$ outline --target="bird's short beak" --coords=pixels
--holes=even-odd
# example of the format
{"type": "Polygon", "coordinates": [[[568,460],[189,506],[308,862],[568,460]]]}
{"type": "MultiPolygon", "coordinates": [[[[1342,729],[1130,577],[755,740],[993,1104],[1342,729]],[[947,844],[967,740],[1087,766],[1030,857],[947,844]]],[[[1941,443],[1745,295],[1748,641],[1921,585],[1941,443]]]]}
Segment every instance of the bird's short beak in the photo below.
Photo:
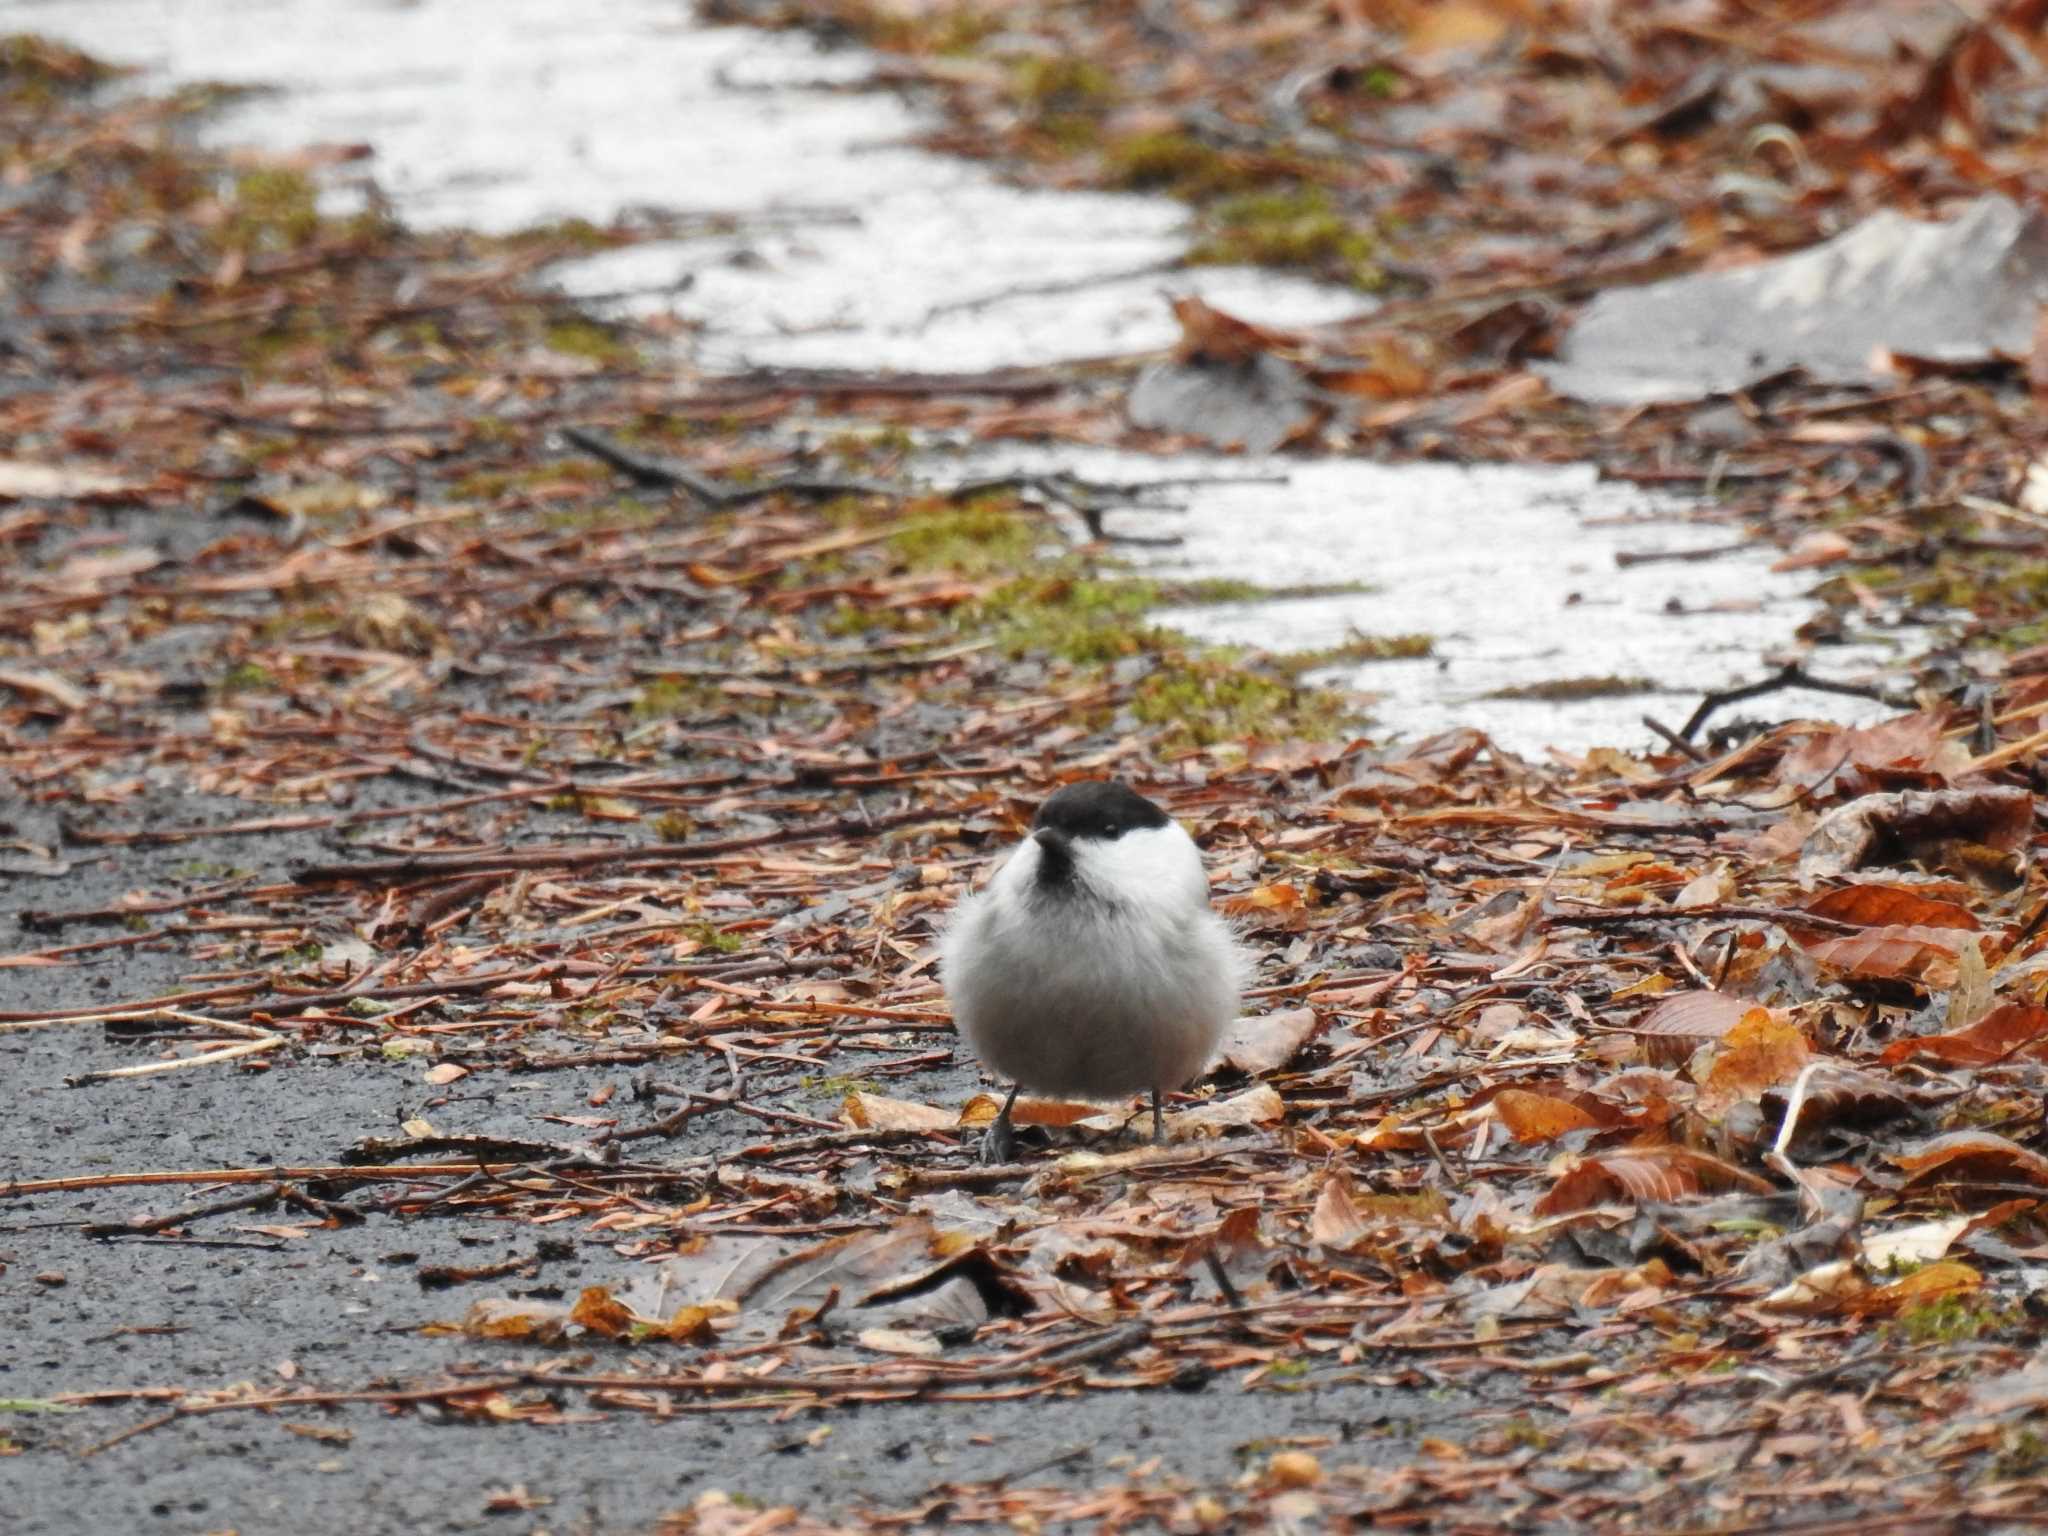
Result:
{"type": "Polygon", "coordinates": [[[1073,854],[1072,841],[1066,833],[1052,828],[1040,828],[1033,836],[1040,853],[1038,878],[1041,884],[1061,884],[1071,877],[1073,866],[1073,854]]]}

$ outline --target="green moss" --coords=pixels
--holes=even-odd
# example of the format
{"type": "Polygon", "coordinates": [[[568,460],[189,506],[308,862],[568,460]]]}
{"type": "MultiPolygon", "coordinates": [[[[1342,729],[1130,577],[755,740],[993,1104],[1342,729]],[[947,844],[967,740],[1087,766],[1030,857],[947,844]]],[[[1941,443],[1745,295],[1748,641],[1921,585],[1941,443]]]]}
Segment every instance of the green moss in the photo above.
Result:
{"type": "Polygon", "coordinates": [[[1343,696],[1331,690],[1303,688],[1290,678],[1261,669],[1234,652],[1219,651],[1165,655],[1160,668],[1141,683],[1132,703],[1132,714],[1143,723],[1164,726],[1169,744],[1204,746],[1247,738],[1333,740],[1345,736],[1357,721],[1356,711],[1343,696]]]}
{"type": "Polygon", "coordinates": [[[340,616],[332,607],[316,604],[293,604],[265,617],[255,625],[253,632],[257,639],[267,644],[283,640],[300,640],[333,631],[340,622],[340,616]]]}
{"type": "Polygon", "coordinates": [[[236,179],[231,214],[222,236],[226,244],[249,252],[274,254],[295,251],[313,242],[322,226],[317,209],[317,188],[304,172],[287,166],[269,166],[246,170],[236,179]]]}
{"type": "Polygon", "coordinates": [[[1648,679],[1637,677],[1606,676],[1567,678],[1499,688],[1482,696],[1496,700],[1569,702],[1603,698],[1626,697],[1656,691],[1656,684],[1648,679]]]}
{"type": "Polygon", "coordinates": [[[1121,139],[1110,145],[1105,153],[1105,179],[1109,185],[1128,190],[1162,190],[1195,202],[1242,188],[1255,173],[1245,161],[1181,130],[1162,130],[1121,139]]]}
{"type": "Polygon", "coordinates": [[[1008,86],[1013,99],[1025,106],[1069,110],[1079,106],[1103,107],[1116,99],[1118,92],[1114,77],[1099,63],[1069,54],[1035,54],[1015,61],[1008,86]]]}
{"type": "Polygon", "coordinates": [[[2017,1308],[1999,1306],[1971,1293],[1952,1293],[1903,1309],[1889,1326],[1889,1330],[1913,1345],[1942,1345],[1973,1341],[1990,1334],[1999,1334],[2020,1326],[2024,1320],[2017,1308]]]}
{"type": "Polygon", "coordinates": [[[1188,261],[1199,264],[1240,264],[1305,268],[1367,288],[1378,287],[1383,279],[1375,261],[1376,241],[1369,232],[1353,225],[1334,205],[1328,192],[1318,187],[1300,187],[1288,190],[1252,193],[1226,198],[1204,213],[1205,233],[1189,253],[1188,261]]]}
{"type": "Polygon", "coordinates": [[[818,1097],[834,1101],[842,1100],[852,1092],[880,1092],[879,1085],[872,1079],[853,1075],[819,1076],[806,1075],[798,1079],[799,1086],[818,1097]]]}
{"type": "Polygon", "coordinates": [[[61,93],[76,93],[85,91],[125,72],[71,47],[34,33],[18,33],[0,36],[0,95],[38,102],[61,93]]]}
{"type": "Polygon", "coordinates": [[[1099,135],[1102,120],[1120,95],[1114,77],[1102,66],[1088,59],[1063,54],[1032,56],[1018,60],[1012,67],[1008,91],[1020,110],[1026,130],[1048,141],[1060,151],[1076,152],[1093,146],[1099,135]]]}
{"type": "Polygon", "coordinates": [[[533,225],[502,237],[503,247],[528,251],[533,248],[560,249],[575,253],[596,253],[625,243],[626,236],[580,217],[572,217],[533,225]]]}
{"type": "Polygon", "coordinates": [[[624,367],[637,361],[637,351],[610,328],[584,318],[557,320],[547,326],[543,342],[549,350],[559,354],[589,360],[608,367],[624,367]]]}
{"type": "Polygon", "coordinates": [[[1019,508],[1012,497],[979,497],[957,505],[942,505],[911,515],[889,541],[891,551],[903,565],[914,570],[950,570],[967,577],[1017,568],[1035,552],[1045,537],[1042,523],[1019,508]]]}
{"type": "Polygon", "coordinates": [[[1525,1417],[1518,1417],[1501,1426],[1501,1432],[1508,1444],[1515,1447],[1539,1451],[1547,1450],[1559,1440],[1558,1433],[1525,1417]]]}
{"type": "Polygon", "coordinates": [[[735,953],[744,947],[745,940],[741,935],[724,932],[708,923],[698,923],[690,926],[686,931],[687,936],[702,948],[721,954],[735,953]]]}
{"type": "Polygon", "coordinates": [[[1433,654],[1433,637],[1425,634],[1408,634],[1388,636],[1369,636],[1355,634],[1345,641],[1328,647],[1279,654],[1272,659],[1275,666],[1295,676],[1323,668],[1395,659],[1417,659],[1433,654]]]}
{"type": "Polygon", "coordinates": [[[679,811],[668,811],[658,816],[652,824],[657,836],[666,842],[681,842],[687,840],[696,830],[694,819],[679,811]]]}
{"type": "Polygon", "coordinates": [[[2002,1480],[2034,1479],[2048,1471],[2048,1438],[2031,1425],[2022,1423],[2006,1426],[2001,1432],[1998,1452],[1993,1465],[1993,1475],[2002,1480]]]}
{"type": "Polygon", "coordinates": [[[230,695],[250,691],[272,691],[277,687],[277,679],[267,669],[253,662],[243,662],[231,669],[223,678],[220,685],[222,693],[230,695]]]}
{"type": "Polygon", "coordinates": [[[674,677],[664,677],[651,682],[642,689],[633,707],[634,718],[642,720],[669,719],[708,711],[723,699],[715,688],[697,681],[674,677]]]}
{"type": "Polygon", "coordinates": [[[925,5],[907,6],[882,4],[840,8],[836,18],[873,47],[900,54],[959,56],[971,53],[1004,25],[1001,16],[975,5],[925,5]]]}
{"type": "Polygon", "coordinates": [[[1140,619],[1157,602],[1157,589],[1149,582],[1090,578],[1070,568],[1005,584],[980,603],[962,610],[955,619],[965,629],[995,631],[998,642],[1010,656],[1049,655],[1080,665],[1109,663],[1158,646],[1158,632],[1140,619]]]}

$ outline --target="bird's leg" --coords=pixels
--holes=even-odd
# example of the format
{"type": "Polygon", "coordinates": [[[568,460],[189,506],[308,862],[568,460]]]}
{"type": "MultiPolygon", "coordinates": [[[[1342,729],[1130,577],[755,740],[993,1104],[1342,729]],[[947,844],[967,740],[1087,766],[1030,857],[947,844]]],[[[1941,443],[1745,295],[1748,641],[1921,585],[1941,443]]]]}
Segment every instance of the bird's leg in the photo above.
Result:
{"type": "Polygon", "coordinates": [[[1014,1155],[1014,1140],[1011,1113],[1021,1085],[1013,1085],[998,1115],[985,1132],[980,1149],[980,1159],[983,1164],[1000,1164],[1010,1162],[1014,1155]]]}
{"type": "Polygon", "coordinates": [[[1154,1145],[1164,1145],[1167,1140],[1164,1127],[1161,1091],[1155,1087],[1151,1095],[1153,1130],[1152,1141],[1154,1145]]]}

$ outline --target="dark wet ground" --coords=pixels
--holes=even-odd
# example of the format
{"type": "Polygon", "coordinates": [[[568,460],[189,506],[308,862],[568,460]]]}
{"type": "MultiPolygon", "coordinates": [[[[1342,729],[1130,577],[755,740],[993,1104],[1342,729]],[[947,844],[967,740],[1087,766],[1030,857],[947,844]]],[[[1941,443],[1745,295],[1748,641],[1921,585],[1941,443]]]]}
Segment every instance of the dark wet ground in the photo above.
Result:
{"type": "MultiPolygon", "coordinates": [[[[666,1420],[564,1400],[570,1423],[476,1425],[429,1403],[396,1412],[376,1403],[181,1419],[89,1456],[87,1450],[164,1410],[147,1399],[0,1417],[19,1454],[0,1458],[0,1530],[38,1536],[113,1532],[639,1531],[711,1488],[836,1516],[862,1506],[913,1508],[943,1484],[1015,1476],[1018,1484],[1116,1485],[1143,1463],[1145,1478],[1227,1485],[1263,1440],[1334,1436],[1325,1461],[1385,1461],[1427,1434],[1455,1433],[1479,1399],[1443,1386],[1398,1393],[1356,1384],[1246,1393],[1229,1377],[1195,1391],[1101,1392],[1000,1402],[843,1406],[778,1421],[760,1413],[680,1410],[666,1420]],[[494,1514],[488,1501],[516,1485],[545,1505],[494,1514]]],[[[552,1356],[542,1347],[422,1335],[423,1324],[459,1320],[478,1294],[572,1299],[585,1284],[620,1284],[633,1268],[603,1237],[461,1211],[413,1217],[376,1211],[376,1187],[349,1198],[373,1212],[363,1224],[325,1231],[285,1206],[194,1221],[189,1236],[88,1237],[78,1229],[232,1194],[184,1185],[106,1189],[0,1201],[0,1400],[138,1387],[346,1390],[437,1381],[450,1369],[522,1369],[552,1356]],[[436,1266],[476,1269],[530,1259],[516,1276],[428,1290],[417,1277],[436,1266]],[[274,1223],[312,1228],[291,1241],[247,1229],[274,1223]]],[[[438,1132],[576,1142],[586,1134],[543,1117],[590,1113],[589,1095],[609,1085],[630,1121],[632,1066],[475,1074],[446,1088],[427,1085],[419,1058],[386,1059],[373,1045],[321,1058],[295,1043],[262,1072],[228,1066],[67,1088],[67,1077],[152,1059],[159,1045],[114,1039],[97,1022],[0,1033],[9,1114],[0,1118],[0,1180],[187,1168],[335,1163],[362,1136],[399,1137],[403,1121],[425,1117],[438,1132]]],[[[207,878],[190,872],[253,869],[265,880],[334,850],[320,834],[299,833],[120,849],[51,880],[16,876],[3,887],[8,909],[90,910],[135,889],[176,890],[207,878]]],[[[125,1003],[181,989],[196,965],[177,943],[114,949],[59,968],[0,968],[0,1012],[125,1003]]],[[[760,1137],[757,1123],[709,1115],[673,1141],[637,1144],[637,1161],[678,1160],[760,1137]]],[[[113,826],[262,813],[262,808],[180,797],[110,815],[113,826]]],[[[892,1081],[889,1092],[958,1103],[979,1079],[970,1064],[892,1081]]],[[[829,1119],[834,1102],[795,1079],[757,1081],[758,1101],[829,1119]]],[[[73,925],[54,935],[7,924],[7,953],[122,933],[119,925],[73,925]]],[[[15,836],[54,841],[47,811],[14,802],[15,836]]],[[[664,1077],[713,1087],[717,1067],[664,1062],[664,1077]]],[[[675,1364],[606,1352],[589,1368],[610,1371],[675,1364]]]]}

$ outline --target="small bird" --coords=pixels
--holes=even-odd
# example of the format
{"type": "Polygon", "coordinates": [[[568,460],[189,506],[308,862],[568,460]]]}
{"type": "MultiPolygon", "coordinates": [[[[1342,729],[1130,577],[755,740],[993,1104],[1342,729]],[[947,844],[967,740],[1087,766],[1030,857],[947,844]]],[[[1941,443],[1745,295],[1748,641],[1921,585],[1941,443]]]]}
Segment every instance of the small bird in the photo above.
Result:
{"type": "Polygon", "coordinates": [[[1207,879],[1196,843],[1167,813],[1123,783],[1097,780],[1067,784],[1039,806],[1029,836],[1012,851],[983,892],[963,900],[941,940],[940,973],[959,1030],[987,1065],[1014,1085],[981,1146],[983,1162],[1005,1162],[1013,1156],[1012,1108],[1021,1087],[1096,1100],[1150,1091],[1154,1142],[1164,1141],[1161,1092],[1180,1087],[1202,1071],[1236,1012],[1250,960],[1210,904],[1207,879]]]}

